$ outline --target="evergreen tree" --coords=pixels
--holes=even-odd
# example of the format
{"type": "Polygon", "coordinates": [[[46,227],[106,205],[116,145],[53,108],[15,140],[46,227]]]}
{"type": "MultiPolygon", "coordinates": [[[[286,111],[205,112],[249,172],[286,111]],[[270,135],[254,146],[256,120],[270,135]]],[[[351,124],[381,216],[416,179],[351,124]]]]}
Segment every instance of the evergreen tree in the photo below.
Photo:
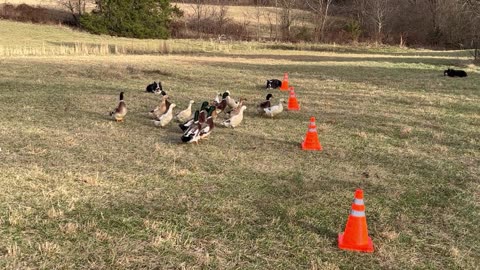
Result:
{"type": "Polygon", "coordinates": [[[160,38],[165,39],[169,37],[169,27],[173,16],[181,16],[182,12],[177,7],[170,4],[170,0],[97,0],[95,9],[90,13],[82,15],[80,22],[82,27],[88,31],[97,34],[105,34],[117,36],[139,38],[160,38]]]}

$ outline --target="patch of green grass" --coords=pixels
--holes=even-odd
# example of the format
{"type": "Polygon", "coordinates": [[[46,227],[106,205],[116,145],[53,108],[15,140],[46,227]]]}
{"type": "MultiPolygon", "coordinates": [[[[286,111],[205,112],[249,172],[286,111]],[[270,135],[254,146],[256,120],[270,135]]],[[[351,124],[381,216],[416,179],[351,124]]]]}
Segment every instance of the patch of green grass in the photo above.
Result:
{"type": "MultiPolygon", "coordinates": [[[[138,268],[235,269],[337,269],[341,268],[390,269],[419,268],[452,269],[475,269],[480,262],[478,243],[480,153],[478,146],[480,99],[478,69],[474,66],[466,66],[470,76],[463,79],[443,77],[443,69],[450,61],[465,67],[468,60],[448,51],[434,55],[412,51],[405,55],[382,51],[360,52],[272,50],[264,48],[252,51],[241,49],[258,45],[240,44],[235,50],[163,55],[13,56],[0,58],[0,186],[0,267],[8,269],[29,268],[95,268],[126,269],[138,268]],[[233,98],[246,97],[247,109],[244,122],[234,130],[216,127],[208,140],[196,145],[180,145],[180,129],[173,123],[163,129],[154,127],[146,113],[158,103],[159,97],[144,92],[145,85],[154,80],[161,80],[172,101],[182,110],[192,98],[197,108],[203,100],[212,100],[216,92],[231,90],[233,98]],[[377,249],[371,255],[338,250],[336,241],[338,233],[344,229],[356,187],[364,188],[369,232],[377,249]],[[273,120],[256,115],[255,106],[267,93],[262,87],[266,79],[281,78],[285,71],[289,72],[291,84],[295,86],[301,108],[300,112],[284,112],[273,120]],[[303,152],[299,147],[311,116],[316,116],[320,140],[324,148],[323,152],[303,152]],[[119,91],[124,91],[129,112],[124,123],[114,123],[106,114],[116,105],[119,91]]],[[[275,100],[288,97],[287,93],[273,89],[275,100]]],[[[98,37],[85,36],[86,43],[98,37]]],[[[196,42],[181,41],[196,47],[196,42]]]]}

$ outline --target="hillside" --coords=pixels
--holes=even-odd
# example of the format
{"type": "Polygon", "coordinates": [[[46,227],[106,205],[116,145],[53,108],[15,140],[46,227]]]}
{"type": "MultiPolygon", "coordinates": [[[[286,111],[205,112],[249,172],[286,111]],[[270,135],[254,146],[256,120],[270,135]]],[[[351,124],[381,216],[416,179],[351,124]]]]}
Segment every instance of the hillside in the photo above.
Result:
{"type": "MultiPolygon", "coordinates": [[[[279,37],[280,33],[276,26],[280,25],[278,13],[279,9],[271,7],[236,6],[226,6],[226,19],[233,22],[246,30],[249,36],[264,39],[273,39],[279,37]]],[[[193,4],[173,3],[179,7],[184,12],[184,16],[178,20],[181,22],[190,21],[194,24],[198,14],[203,18],[212,18],[219,12],[220,6],[212,5],[201,5],[200,8],[193,4]]],[[[28,0],[7,0],[3,3],[17,4],[16,5],[24,3],[29,5],[46,7],[54,9],[58,9],[67,10],[56,1],[50,0],[46,1],[28,0]]],[[[309,13],[301,10],[292,10],[292,17],[295,18],[292,25],[293,29],[302,27],[311,28],[312,26],[309,20],[309,13]]],[[[195,36],[194,33],[189,35],[195,36]]],[[[93,8],[93,5],[88,8],[93,8]]],[[[237,38],[232,36],[231,38],[237,38]]]]}

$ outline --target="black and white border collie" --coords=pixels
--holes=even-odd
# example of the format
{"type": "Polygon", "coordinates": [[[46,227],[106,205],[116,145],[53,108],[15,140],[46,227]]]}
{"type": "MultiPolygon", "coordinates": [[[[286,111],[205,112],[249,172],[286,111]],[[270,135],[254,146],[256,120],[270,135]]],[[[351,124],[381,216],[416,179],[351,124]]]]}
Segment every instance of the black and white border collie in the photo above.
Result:
{"type": "Polygon", "coordinates": [[[456,70],[452,69],[448,68],[450,69],[444,70],[444,76],[455,77],[467,77],[467,73],[465,71],[461,70],[456,70]]]}
{"type": "Polygon", "coordinates": [[[146,88],[146,92],[158,94],[162,92],[163,90],[161,83],[162,82],[158,82],[158,84],[155,80],[153,83],[148,85],[146,88]]]}
{"type": "Polygon", "coordinates": [[[282,83],[280,80],[276,79],[270,79],[272,80],[267,80],[266,87],[266,89],[275,89],[281,87],[282,83]]]}

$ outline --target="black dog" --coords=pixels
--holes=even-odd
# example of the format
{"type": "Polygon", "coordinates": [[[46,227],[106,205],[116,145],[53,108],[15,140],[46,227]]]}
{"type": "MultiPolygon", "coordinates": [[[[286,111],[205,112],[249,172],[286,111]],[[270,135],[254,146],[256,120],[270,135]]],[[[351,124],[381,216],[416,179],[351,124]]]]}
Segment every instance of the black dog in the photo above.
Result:
{"type": "Polygon", "coordinates": [[[163,89],[161,83],[162,82],[158,82],[158,83],[154,81],[155,82],[151,84],[146,87],[146,92],[152,93],[156,93],[157,94],[164,90],[163,89]]]}
{"type": "Polygon", "coordinates": [[[282,83],[280,80],[276,79],[270,79],[272,80],[267,80],[266,89],[275,89],[281,87],[282,83]]]}
{"type": "Polygon", "coordinates": [[[465,71],[461,70],[456,70],[452,69],[448,68],[450,69],[444,70],[444,76],[455,77],[467,77],[467,73],[465,71]]]}

